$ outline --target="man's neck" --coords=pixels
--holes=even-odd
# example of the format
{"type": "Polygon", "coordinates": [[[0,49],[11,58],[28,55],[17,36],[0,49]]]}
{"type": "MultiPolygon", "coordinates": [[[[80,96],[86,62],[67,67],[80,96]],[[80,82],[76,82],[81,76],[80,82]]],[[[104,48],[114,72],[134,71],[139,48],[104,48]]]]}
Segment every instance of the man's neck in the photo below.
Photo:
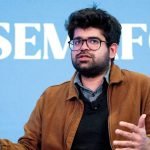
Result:
{"type": "Polygon", "coordinates": [[[87,88],[88,88],[93,91],[96,91],[97,88],[102,85],[104,77],[104,75],[101,75],[91,78],[83,76],[81,76],[81,81],[84,87],[85,86],[87,88]]]}

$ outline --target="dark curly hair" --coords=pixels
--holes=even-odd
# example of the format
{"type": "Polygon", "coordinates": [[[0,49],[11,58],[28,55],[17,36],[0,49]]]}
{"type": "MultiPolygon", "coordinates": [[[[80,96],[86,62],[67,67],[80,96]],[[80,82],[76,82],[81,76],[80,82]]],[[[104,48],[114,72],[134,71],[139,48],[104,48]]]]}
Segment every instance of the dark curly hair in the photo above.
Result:
{"type": "Polygon", "coordinates": [[[74,12],[69,16],[68,21],[65,22],[65,26],[67,31],[70,38],[70,40],[72,40],[74,35],[74,32],[76,28],[81,28],[85,29],[89,27],[93,27],[99,29],[101,29],[103,32],[104,37],[106,38],[108,48],[112,43],[117,43],[118,45],[120,41],[121,29],[121,25],[118,20],[107,12],[101,9],[99,9],[95,6],[91,7],[93,8],[87,8],[79,10],[74,12]]]}

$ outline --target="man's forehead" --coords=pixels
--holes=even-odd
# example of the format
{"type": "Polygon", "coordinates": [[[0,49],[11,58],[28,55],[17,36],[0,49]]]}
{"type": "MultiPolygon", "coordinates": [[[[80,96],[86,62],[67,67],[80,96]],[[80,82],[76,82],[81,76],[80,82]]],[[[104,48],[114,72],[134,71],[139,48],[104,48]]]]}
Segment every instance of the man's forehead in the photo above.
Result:
{"type": "Polygon", "coordinates": [[[103,31],[97,28],[91,27],[87,28],[84,28],[86,29],[80,28],[76,28],[74,32],[74,38],[79,37],[83,38],[92,37],[98,37],[102,39],[106,39],[105,38],[103,34],[103,31]]]}

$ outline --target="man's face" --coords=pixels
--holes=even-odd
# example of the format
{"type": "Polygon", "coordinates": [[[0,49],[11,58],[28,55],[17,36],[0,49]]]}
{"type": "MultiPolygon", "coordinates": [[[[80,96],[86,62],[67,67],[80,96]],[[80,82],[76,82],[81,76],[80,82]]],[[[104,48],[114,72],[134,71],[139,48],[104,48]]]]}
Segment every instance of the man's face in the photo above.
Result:
{"type": "MultiPolygon", "coordinates": [[[[104,74],[107,70],[109,66],[110,60],[110,55],[109,50],[105,42],[101,42],[101,46],[96,50],[95,51],[91,50],[90,49],[87,45],[85,41],[84,41],[83,45],[82,45],[80,50],[74,51],[71,52],[72,63],[75,69],[82,75],[86,77],[96,77],[96,76],[104,74]]],[[[102,31],[96,28],[90,27],[85,29],[79,28],[75,29],[74,35],[73,39],[87,39],[93,37],[99,38],[100,40],[105,41],[106,41],[105,37],[103,36],[102,31]]]]}

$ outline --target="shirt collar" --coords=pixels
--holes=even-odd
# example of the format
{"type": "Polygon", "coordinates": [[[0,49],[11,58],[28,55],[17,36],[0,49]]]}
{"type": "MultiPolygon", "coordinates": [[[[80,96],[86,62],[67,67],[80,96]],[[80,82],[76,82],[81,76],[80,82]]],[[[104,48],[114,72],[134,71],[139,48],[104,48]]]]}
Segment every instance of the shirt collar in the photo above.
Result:
{"type": "MultiPolygon", "coordinates": [[[[77,83],[80,87],[85,88],[81,82],[80,77],[80,75],[78,71],[76,75],[75,74],[74,82],[75,86],[77,83]]],[[[109,85],[109,78],[110,70],[110,66],[104,77],[106,80],[109,85]]]]}

